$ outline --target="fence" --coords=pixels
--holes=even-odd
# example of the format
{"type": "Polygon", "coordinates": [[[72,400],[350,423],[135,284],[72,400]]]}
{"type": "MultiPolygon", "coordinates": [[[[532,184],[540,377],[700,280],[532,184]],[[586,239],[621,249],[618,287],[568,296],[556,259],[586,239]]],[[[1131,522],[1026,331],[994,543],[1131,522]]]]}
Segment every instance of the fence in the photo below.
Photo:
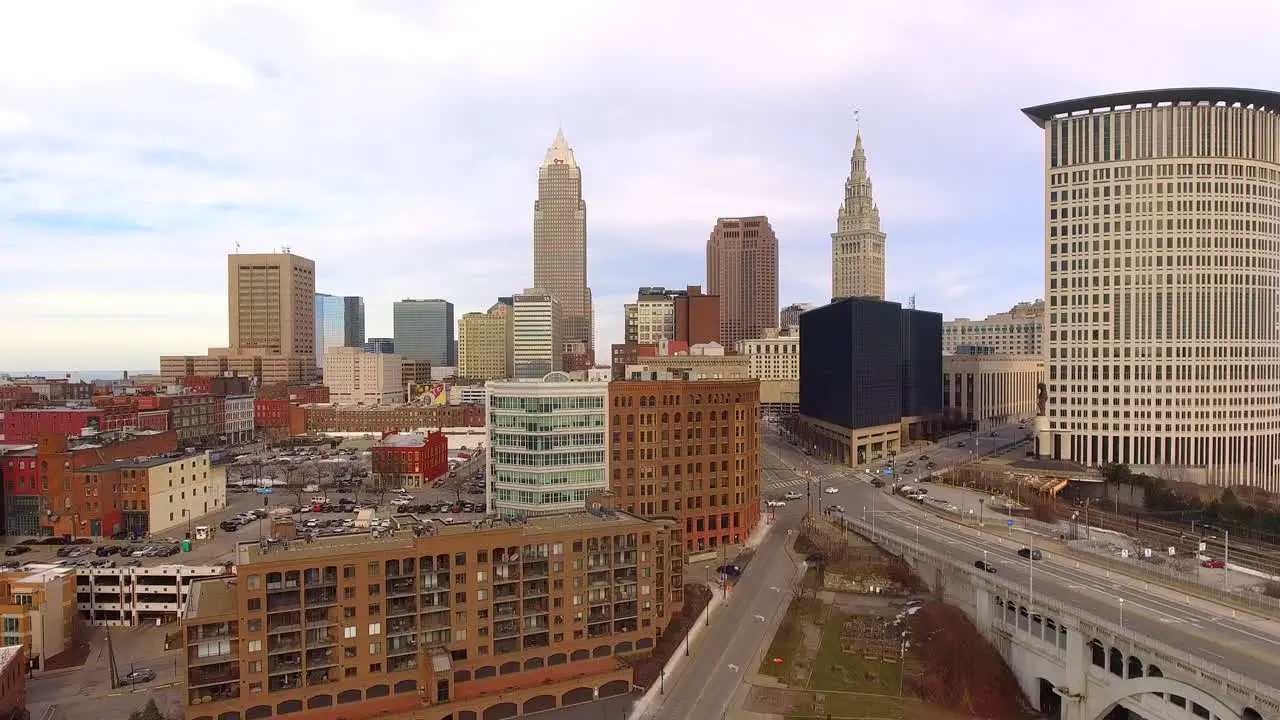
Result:
{"type": "MultiPolygon", "coordinates": [[[[1033,600],[1036,608],[1040,613],[1072,618],[1081,625],[1123,640],[1132,647],[1146,653],[1172,659],[1198,669],[1202,676],[1208,676],[1221,683],[1233,686],[1228,690],[1238,694],[1241,689],[1271,704],[1280,703],[1280,690],[1261,682],[1207,661],[1202,657],[1144,636],[1138,636],[1115,623],[1052,600],[1042,598],[1033,600]]],[[[869,523],[856,518],[841,517],[847,527],[863,535],[890,553],[902,556],[911,555],[940,567],[965,575],[973,585],[987,589],[1004,597],[1024,597],[1026,589],[1003,578],[994,577],[965,563],[923,547],[906,539],[889,534],[879,527],[873,531],[869,523]]]]}

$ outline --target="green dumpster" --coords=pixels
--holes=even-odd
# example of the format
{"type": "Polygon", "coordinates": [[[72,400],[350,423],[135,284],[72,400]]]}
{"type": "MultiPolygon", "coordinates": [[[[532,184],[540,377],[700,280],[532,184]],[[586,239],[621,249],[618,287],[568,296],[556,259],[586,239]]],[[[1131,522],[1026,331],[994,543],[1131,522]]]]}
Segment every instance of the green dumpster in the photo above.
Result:
{"type": "Polygon", "coordinates": [[[192,546],[190,540],[183,540],[181,544],[181,548],[183,552],[190,552],[192,546]]]}

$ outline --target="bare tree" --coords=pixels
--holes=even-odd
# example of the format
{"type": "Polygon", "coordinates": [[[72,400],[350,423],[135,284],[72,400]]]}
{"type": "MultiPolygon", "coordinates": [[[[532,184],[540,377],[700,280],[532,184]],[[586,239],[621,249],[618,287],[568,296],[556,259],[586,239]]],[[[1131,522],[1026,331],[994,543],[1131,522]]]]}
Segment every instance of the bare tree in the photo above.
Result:
{"type": "Polygon", "coordinates": [[[242,465],[238,475],[238,480],[243,481],[247,474],[252,477],[256,484],[261,485],[262,476],[264,463],[261,459],[254,457],[242,465]]]}
{"type": "Polygon", "coordinates": [[[282,489],[294,494],[297,506],[303,506],[303,494],[308,491],[305,489],[317,480],[317,469],[314,463],[305,462],[288,466],[285,471],[286,483],[282,489]]]}
{"type": "Polygon", "coordinates": [[[455,495],[455,503],[461,503],[463,493],[467,486],[468,480],[465,474],[457,471],[450,471],[443,479],[443,489],[455,495]]]}

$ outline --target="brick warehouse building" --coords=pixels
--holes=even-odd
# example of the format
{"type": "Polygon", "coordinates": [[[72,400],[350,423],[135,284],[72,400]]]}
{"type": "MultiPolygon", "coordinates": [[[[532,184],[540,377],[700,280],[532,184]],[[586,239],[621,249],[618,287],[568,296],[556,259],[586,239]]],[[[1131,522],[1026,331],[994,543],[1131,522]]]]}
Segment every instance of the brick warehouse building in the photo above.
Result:
{"type": "Polygon", "coordinates": [[[387,487],[393,489],[401,487],[420,488],[428,486],[432,480],[443,476],[449,471],[448,458],[448,440],[442,432],[424,433],[388,433],[371,449],[372,455],[371,469],[375,476],[380,476],[387,487]]]}
{"type": "Polygon", "coordinates": [[[611,486],[620,508],[646,516],[676,516],[683,524],[686,551],[697,551],[745,541],[760,519],[761,442],[759,427],[759,380],[685,380],[669,374],[655,374],[651,380],[614,381],[609,384],[609,441],[611,486]]]}
{"type": "Polygon", "coordinates": [[[301,406],[305,413],[305,431],[310,432],[348,432],[379,433],[403,431],[426,427],[485,427],[485,411],[483,406],[424,406],[402,405],[373,407],[318,405],[301,406]]]}
{"type": "Polygon", "coordinates": [[[0,442],[12,444],[34,443],[42,435],[79,436],[84,429],[95,431],[109,431],[138,426],[137,410],[126,406],[109,406],[105,407],[48,407],[15,409],[0,414],[0,442]]]}
{"type": "Polygon", "coordinates": [[[682,603],[681,533],[675,522],[646,520],[605,507],[511,523],[431,525],[432,531],[419,537],[407,531],[379,538],[355,536],[276,544],[242,543],[237,548],[237,577],[193,582],[185,614],[186,720],[260,720],[286,715],[295,720],[323,720],[412,713],[415,720],[506,718],[630,692],[633,673],[624,658],[649,651],[682,603]]]}
{"type": "Polygon", "coordinates": [[[76,480],[78,471],[84,468],[126,458],[159,455],[176,450],[178,445],[176,432],[102,433],[90,439],[71,440],[63,436],[47,436],[39,439],[36,448],[0,456],[0,482],[4,495],[5,533],[10,536],[65,535],[76,537],[92,537],[110,535],[123,529],[123,516],[119,499],[119,487],[105,487],[76,480]]]}

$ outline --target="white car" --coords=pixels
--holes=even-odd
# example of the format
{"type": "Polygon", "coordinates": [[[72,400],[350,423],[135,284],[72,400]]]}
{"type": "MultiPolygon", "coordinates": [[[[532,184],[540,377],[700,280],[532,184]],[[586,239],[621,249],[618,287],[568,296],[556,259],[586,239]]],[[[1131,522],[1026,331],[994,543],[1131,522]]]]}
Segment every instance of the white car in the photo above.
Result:
{"type": "Polygon", "coordinates": [[[831,494],[835,494],[839,492],[839,490],[837,487],[829,486],[824,489],[824,493],[831,494]]]}
{"type": "Polygon", "coordinates": [[[804,496],[800,493],[793,491],[785,493],[784,498],[787,500],[795,500],[800,499],[804,496]]]}

